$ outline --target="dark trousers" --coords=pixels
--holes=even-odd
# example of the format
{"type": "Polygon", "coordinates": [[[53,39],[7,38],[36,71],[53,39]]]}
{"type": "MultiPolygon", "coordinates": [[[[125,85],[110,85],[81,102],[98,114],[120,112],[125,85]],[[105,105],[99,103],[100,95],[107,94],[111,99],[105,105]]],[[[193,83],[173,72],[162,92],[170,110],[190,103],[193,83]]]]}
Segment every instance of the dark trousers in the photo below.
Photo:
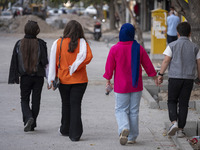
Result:
{"type": "Polygon", "coordinates": [[[167,35],[167,42],[168,44],[178,39],[178,37],[177,36],[173,36],[167,35]]]}
{"type": "Polygon", "coordinates": [[[187,118],[189,102],[190,97],[193,86],[193,80],[189,79],[179,79],[171,78],[169,79],[168,90],[168,104],[169,118],[171,122],[176,121],[178,121],[178,127],[183,129],[185,126],[187,118]]]}
{"type": "Polygon", "coordinates": [[[87,83],[82,83],[84,84],[60,84],[59,89],[61,97],[62,103],[62,115],[61,122],[60,131],[63,135],[67,135],[72,140],[78,141],[80,138],[83,132],[83,129],[81,115],[81,107],[82,99],[86,89],[87,85],[87,83]]]}
{"type": "Polygon", "coordinates": [[[21,106],[23,118],[24,123],[25,125],[28,120],[28,119],[32,117],[34,120],[34,124],[33,122],[32,128],[34,128],[36,127],[36,123],[37,117],[39,113],[40,108],[40,104],[42,88],[44,83],[44,77],[32,76],[22,76],[20,81],[21,97],[21,106]],[[30,96],[32,93],[31,108],[30,105],[30,96]]]}

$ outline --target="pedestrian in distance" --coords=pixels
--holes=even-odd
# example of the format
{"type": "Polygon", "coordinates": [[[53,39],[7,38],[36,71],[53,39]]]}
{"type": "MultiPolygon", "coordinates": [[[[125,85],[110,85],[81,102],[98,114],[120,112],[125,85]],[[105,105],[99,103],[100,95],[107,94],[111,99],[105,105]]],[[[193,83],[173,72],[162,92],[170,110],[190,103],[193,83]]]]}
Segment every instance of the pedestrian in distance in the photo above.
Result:
{"type": "Polygon", "coordinates": [[[74,20],[72,20],[67,23],[63,33],[63,37],[56,40],[54,42],[51,49],[49,66],[48,87],[49,89],[52,88],[54,89],[53,84],[52,84],[56,77],[60,80],[59,90],[61,98],[62,104],[62,110],[61,125],[59,129],[59,133],[64,136],[68,136],[73,141],[79,141],[83,132],[83,129],[81,115],[81,105],[83,96],[85,92],[87,86],[88,80],[86,69],[86,65],[89,64],[93,56],[89,45],[84,35],[83,29],[80,23],[74,20]]]}
{"type": "Polygon", "coordinates": [[[118,13],[116,12],[115,11],[115,16],[116,28],[117,28],[121,27],[119,26],[120,18],[118,13]]]}
{"type": "Polygon", "coordinates": [[[40,29],[37,23],[38,22],[33,21],[28,21],[25,25],[24,29],[25,35],[23,39],[17,41],[14,47],[10,66],[9,78],[8,83],[11,84],[15,84],[13,83],[20,84],[21,106],[23,118],[24,126],[24,130],[25,132],[30,131],[34,131],[34,130],[37,125],[37,118],[39,113],[42,89],[44,82],[44,77],[46,77],[46,69],[48,65],[48,58],[46,42],[44,40],[37,38],[38,33],[39,35],[40,29]],[[30,100],[30,96],[32,96],[32,99],[30,100]],[[31,105],[30,107],[30,102],[31,100],[31,105]],[[20,76],[20,81],[19,79],[20,76]]]}
{"type": "Polygon", "coordinates": [[[198,73],[198,77],[195,82],[200,85],[199,78],[200,80],[200,51],[197,45],[190,41],[189,38],[191,34],[191,29],[190,24],[186,22],[181,22],[177,27],[178,40],[175,41],[169,44],[163,53],[165,56],[163,61],[161,67],[158,78],[159,84],[163,83],[163,76],[168,66],[168,76],[169,80],[168,87],[168,106],[169,118],[172,124],[173,125],[169,128],[168,135],[173,137],[177,133],[177,137],[185,137],[183,130],[186,124],[187,117],[188,111],[188,106],[191,93],[195,77],[196,69],[198,73]]]}
{"type": "Polygon", "coordinates": [[[173,6],[171,6],[169,12],[170,14],[171,10],[174,14],[175,15],[177,16],[178,14],[175,10],[173,6]]]}
{"type": "Polygon", "coordinates": [[[179,23],[180,23],[180,19],[179,17],[175,15],[173,10],[171,10],[168,17],[167,18],[167,40],[168,44],[176,40],[177,40],[178,36],[177,38],[177,32],[176,28],[179,23]]]}
{"type": "Polygon", "coordinates": [[[144,48],[140,45],[137,42],[134,38],[135,36],[135,29],[133,25],[129,23],[125,23],[121,28],[119,34],[119,42],[113,46],[112,46],[108,55],[106,64],[105,68],[105,72],[103,76],[107,80],[106,87],[113,87],[111,81],[114,72],[114,81],[115,103],[115,114],[118,126],[118,133],[120,137],[120,145],[130,144],[134,144],[139,134],[139,111],[140,101],[142,93],[143,88],[142,75],[142,65],[148,76],[153,78],[157,86],[157,74],[144,48]]]}

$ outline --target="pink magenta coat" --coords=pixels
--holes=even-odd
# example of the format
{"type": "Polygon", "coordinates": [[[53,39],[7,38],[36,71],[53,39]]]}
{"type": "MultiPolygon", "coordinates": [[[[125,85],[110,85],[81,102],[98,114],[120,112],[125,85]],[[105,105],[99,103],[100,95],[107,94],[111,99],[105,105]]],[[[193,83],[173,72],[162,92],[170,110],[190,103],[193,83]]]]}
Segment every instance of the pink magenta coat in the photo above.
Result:
{"type": "Polygon", "coordinates": [[[143,90],[142,73],[142,67],[143,67],[149,77],[151,77],[156,76],[156,72],[152,63],[148,55],[145,50],[141,45],[140,48],[140,63],[139,74],[138,87],[136,88],[135,89],[132,85],[132,81],[131,62],[131,50],[133,41],[129,41],[125,42],[119,42],[111,48],[108,56],[105,68],[105,74],[102,76],[108,80],[112,79],[113,74],[114,72],[114,92],[119,93],[128,93],[141,91],[143,90]]]}

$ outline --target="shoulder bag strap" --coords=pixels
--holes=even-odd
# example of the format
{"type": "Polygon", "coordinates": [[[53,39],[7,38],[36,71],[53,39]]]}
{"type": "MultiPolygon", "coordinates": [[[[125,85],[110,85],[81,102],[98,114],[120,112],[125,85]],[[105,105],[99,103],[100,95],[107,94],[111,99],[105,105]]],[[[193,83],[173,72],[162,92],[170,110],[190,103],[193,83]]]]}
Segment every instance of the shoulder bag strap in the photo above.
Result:
{"type": "Polygon", "coordinates": [[[63,39],[63,37],[61,37],[62,39],[61,40],[60,47],[59,58],[58,71],[58,77],[59,79],[59,75],[60,63],[61,55],[61,51],[63,39]]]}

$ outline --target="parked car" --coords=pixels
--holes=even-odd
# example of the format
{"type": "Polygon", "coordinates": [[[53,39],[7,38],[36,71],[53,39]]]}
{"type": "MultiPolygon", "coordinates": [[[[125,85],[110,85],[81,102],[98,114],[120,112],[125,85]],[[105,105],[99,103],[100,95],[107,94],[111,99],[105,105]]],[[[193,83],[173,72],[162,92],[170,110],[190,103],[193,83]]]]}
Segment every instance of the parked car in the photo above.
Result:
{"type": "Polygon", "coordinates": [[[85,8],[83,7],[76,7],[72,9],[75,9],[78,15],[83,15],[85,11],[85,8]]]}
{"type": "Polygon", "coordinates": [[[88,6],[85,10],[84,14],[89,15],[93,15],[91,16],[97,15],[97,10],[91,5],[92,6],[88,6]]]}
{"type": "Polygon", "coordinates": [[[76,9],[68,9],[66,10],[67,14],[77,14],[77,13],[76,9]]]}
{"type": "Polygon", "coordinates": [[[56,9],[52,9],[48,10],[48,15],[51,16],[59,15],[59,10],[55,8],[56,9]]]}
{"type": "Polygon", "coordinates": [[[58,13],[61,14],[67,14],[67,8],[63,7],[61,7],[60,9],[59,7],[58,13]]]}
{"type": "Polygon", "coordinates": [[[2,11],[1,14],[0,18],[3,19],[10,19],[14,16],[12,16],[12,12],[10,11],[2,11]]]}

